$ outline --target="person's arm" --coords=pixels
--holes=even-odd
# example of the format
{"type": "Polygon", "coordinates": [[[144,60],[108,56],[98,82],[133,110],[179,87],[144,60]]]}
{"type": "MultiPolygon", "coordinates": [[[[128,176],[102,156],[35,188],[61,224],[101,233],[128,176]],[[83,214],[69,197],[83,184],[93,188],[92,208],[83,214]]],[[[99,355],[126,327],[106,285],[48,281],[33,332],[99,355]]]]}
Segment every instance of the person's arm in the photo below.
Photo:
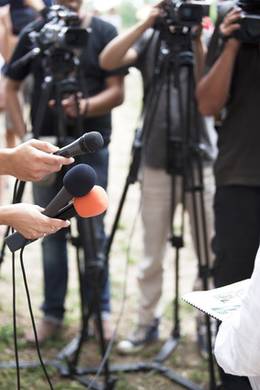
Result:
{"type": "MultiPolygon", "coordinates": [[[[236,38],[231,38],[226,41],[223,51],[209,71],[200,81],[197,88],[197,98],[200,112],[204,115],[216,115],[225,105],[229,97],[230,89],[234,66],[238,51],[240,47],[240,43],[236,38]]],[[[227,14],[223,22],[220,26],[220,30],[223,36],[229,37],[235,30],[240,28],[239,24],[234,22],[240,17],[240,11],[236,9],[227,14]]]]}
{"type": "Polygon", "coordinates": [[[15,132],[17,136],[21,139],[25,135],[26,131],[26,126],[23,117],[21,105],[20,103],[18,94],[21,87],[21,83],[22,82],[9,79],[7,79],[6,84],[6,103],[8,112],[10,115],[15,132]]]}
{"type": "MultiPolygon", "coordinates": [[[[92,97],[79,99],[80,107],[80,111],[81,115],[89,117],[96,117],[108,113],[115,107],[123,103],[124,97],[124,78],[121,76],[111,76],[106,79],[106,86],[104,90],[98,94],[92,97]]],[[[72,96],[68,98],[63,100],[62,104],[67,115],[71,117],[76,117],[77,113],[76,111],[75,100],[72,96]]]]}
{"type": "Polygon", "coordinates": [[[69,221],[65,221],[53,218],[48,217],[42,214],[43,209],[38,206],[27,204],[20,203],[22,204],[17,204],[5,206],[0,206],[0,225],[7,225],[12,227],[26,238],[32,240],[36,239],[49,234],[52,234],[63,228],[69,227],[69,221]]]}
{"type": "Polygon", "coordinates": [[[161,8],[162,0],[157,5],[153,6],[151,11],[147,18],[143,21],[138,23],[133,27],[126,32],[118,36],[110,42],[108,44],[101,53],[99,59],[100,65],[103,69],[110,70],[130,65],[136,61],[137,57],[137,53],[132,47],[134,44],[142,35],[146,30],[154,25],[156,18],[161,14],[161,8]]]}
{"type": "Polygon", "coordinates": [[[223,368],[226,373],[242,376],[260,376],[260,352],[259,348],[260,342],[260,329],[259,325],[260,311],[260,251],[259,249],[256,258],[254,271],[251,278],[249,287],[243,299],[240,309],[234,314],[225,320],[221,325],[216,339],[215,350],[215,355],[219,365],[223,368]]]}
{"type": "Polygon", "coordinates": [[[202,78],[203,72],[205,64],[206,48],[202,40],[201,33],[202,35],[202,27],[201,29],[197,35],[193,42],[193,47],[195,62],[195,78],[197,82],[202,78]]]}
{"type": "Polygon", "coordinates": [[[24,5],[30,7],[34,9],[38,12],[41,12],[46,6],[44,2],[45,1],[39,0],[24,0],[24,5]]]}
{"type": "Polygon", "coordinates": [[[0,149],[0,175],[5,174],[14,176],[20,180],[29,181],[38,181],[43,179],[47,175],[60,170],[62,166],[70,164],[74,162],[74,158],[67,158],[51,154],[58,150],[57,147],[49,143],[33,139],[13,148],[0,149]]]}

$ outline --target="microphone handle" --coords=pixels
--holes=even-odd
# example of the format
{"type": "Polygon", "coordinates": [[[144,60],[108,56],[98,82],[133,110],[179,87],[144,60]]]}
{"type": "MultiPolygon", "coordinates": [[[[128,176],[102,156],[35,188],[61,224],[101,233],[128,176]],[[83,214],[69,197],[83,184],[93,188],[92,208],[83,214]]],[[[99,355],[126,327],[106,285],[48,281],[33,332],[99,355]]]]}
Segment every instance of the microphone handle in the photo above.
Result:
{"type": "MultiPolygon", "coordinates": [[[[17,232],[16,232],[6,237],[5,242],[8,247],[12,253],[28,245],[37,240],[30,240],[25,238],[21,233],[17,232]]],[[[65,220],[69,219],[75,216],[77,213],[72,203],[68,205],[67,205],[61,209],[58,213],[54,218],[65,220]]],[[[44,211],[43,214],[45,214],[44,211]]]]}
{"type": "Polygon", "coordinates": [[[83,137],[85,136],[81,136],[81,137],[68,145],[60,149],[56,152],[55,151],[54,155],[59,155],[67,158],[72,157],[78,156],[86,153],[87,151],[82,147],[84,147],[83,143],[84,139],[83,137]]]}

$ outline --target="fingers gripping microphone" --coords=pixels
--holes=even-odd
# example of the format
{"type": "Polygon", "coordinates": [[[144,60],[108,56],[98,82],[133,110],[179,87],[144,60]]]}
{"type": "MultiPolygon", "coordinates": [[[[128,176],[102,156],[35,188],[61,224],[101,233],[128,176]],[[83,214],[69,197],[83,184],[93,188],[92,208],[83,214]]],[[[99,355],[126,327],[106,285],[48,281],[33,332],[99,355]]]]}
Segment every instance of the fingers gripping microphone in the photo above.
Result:
{"type": "MultiPolygon", "coordinates": [[[[108,199],[107,195],[105,191],[102,187],[96,185],[89,193],[81,197],[78,197],[73,200],[73,204],[70,204],[66,206],[55,215],[55,218],[66,220],[78,215],[83,218],[87,218],[96,216],[101,214],[107,210],[108,204],[108,199]]],[[[36,240],[27,240],[22,236],[18,233],[14,233],[5,240],[12,253],[18,250],[36,240]],[[16,239],[18,235],[23,238],[23,242],[16,239]]]]}
{"type": "Polygon", "coordinates": [[[86,133],[78,139],[54,153],[56,155],[60,155],[64,157],[73,157],[81,155],[87,153],[93,153],[100,149],[104,146],[104,141],[102,136],[99,132],[93,131],[92,132],[86,133]]]}
{"type": "MultiPolygon", "coordinates": [[[[51,217],[55,217],[59,212],[67,203],[71,201],[73,197],[80,197],[89,193],[95,184],[96,180],[96,174],[93,168],[86,164],[79,164],[68,171],[65,175],[63,179],[63,187],[55,197],[49,204],[43,212],[44,215],[51,217]]],[[[20,249],[34,240],[28,240],[21,234],[17,232],[8,236],[5,241],[10,250],[14,252],[19,249],[20,249]]]]}

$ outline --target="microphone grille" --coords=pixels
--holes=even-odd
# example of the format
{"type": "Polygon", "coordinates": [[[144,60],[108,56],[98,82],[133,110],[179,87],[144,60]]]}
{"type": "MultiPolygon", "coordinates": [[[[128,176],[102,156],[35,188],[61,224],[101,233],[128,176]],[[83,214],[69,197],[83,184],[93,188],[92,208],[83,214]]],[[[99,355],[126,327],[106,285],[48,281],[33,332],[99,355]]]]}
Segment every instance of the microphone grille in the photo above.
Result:
{"type": "Polygon", "coordinates": [[[94,153],[96,151],[100,149],[104,146],[104,141],[102,136],[99,132],[93,131],[84,134],[83,137],[83,143],[82,143],[84,150],[90,153],[94,153]]]}
{"type": "Polygon", "coordinates": [[[85,195],[91,191],[94,186],[96,182],[96,173],[94,169],[90,166],[86,164],[78,164],[69,170],[64,176],[63,180],[63,184],[66,190],[74,197],[80,197],[85,195]]]}
{"type": "Polygon", "coordinates": [[[99,215],[103,213],[107,210],[108,206],[108,197],[106,191],[101,187],[97,185],[95,185],[91,191],[86,195],[82,197],[74,199],[73,203],[78,215],[84,218],[94,217],[99,215]]]}

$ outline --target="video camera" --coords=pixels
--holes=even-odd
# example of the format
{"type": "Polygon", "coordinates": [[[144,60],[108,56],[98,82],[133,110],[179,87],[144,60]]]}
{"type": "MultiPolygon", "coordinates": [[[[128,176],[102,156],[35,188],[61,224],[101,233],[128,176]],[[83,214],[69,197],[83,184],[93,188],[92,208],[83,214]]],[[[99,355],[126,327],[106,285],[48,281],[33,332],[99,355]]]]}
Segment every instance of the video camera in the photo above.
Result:
{"type": "Polygon", "coordinates": [[[234,33],[234,36],[244,43],[259,44],[260,42],[260,0],[239,0],[237,4],[242,10],[242,14],[239,22],[241,26],[239,30],[234,33]]]}
{"type": "Polygon", "coordinates": [[[169,0],[164,2],[162,6],[164,11],[165,15],[159,18],[158,22],[155,24],[158,29],[162,24],[171,27],[171,26],[178,27],[191,27],[199,25],[204,17],[209,15],[209,4],[204,1],[199,1],[195,0],[191,1],[181,0],[169,0]]]}
{"type": "Polygon", "coordinates": [[[82,49],[86,45],[88,37],[88,32],[85,28],[80,28],[80,19],[76,13],[62,6],[55,5],[51,7],[46,15],[47,22],[38,33],[34,31],[30,33],[30,38],[35,45],[40,48],[41,51],[59,49],[59,48],[67,50],[76,49],[82,49]]]}

